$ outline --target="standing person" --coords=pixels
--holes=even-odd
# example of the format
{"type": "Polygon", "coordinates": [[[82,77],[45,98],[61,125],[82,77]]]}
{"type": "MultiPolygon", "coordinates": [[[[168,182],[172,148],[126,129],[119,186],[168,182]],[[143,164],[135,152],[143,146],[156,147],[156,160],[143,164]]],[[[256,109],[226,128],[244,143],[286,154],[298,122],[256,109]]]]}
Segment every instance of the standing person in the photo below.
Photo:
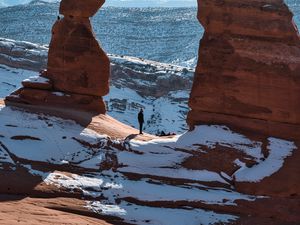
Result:
{"type": "Polygon", "coordinates": [[[144,118],[143,109],[141,109],[138,115],[138,120],[140,128],[140,134],[143,134],[143,130],[144,118]]]}

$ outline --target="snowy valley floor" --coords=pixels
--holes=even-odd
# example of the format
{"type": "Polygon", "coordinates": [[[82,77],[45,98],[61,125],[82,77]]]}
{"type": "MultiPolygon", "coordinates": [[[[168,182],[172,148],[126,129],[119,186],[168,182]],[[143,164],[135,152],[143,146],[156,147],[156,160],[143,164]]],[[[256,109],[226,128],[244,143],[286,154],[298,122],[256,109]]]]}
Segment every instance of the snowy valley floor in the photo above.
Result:
{"type": "Polygon", "coordinates": [[[273,224],[277,225],[296,224],[300,221],[298,198],[277,197],[246,194],[238,188],[237,183],[248,183],[255,184],[276,173],[283,167],[285,160],[298,151],[295,142],[268,137],[263,140],[255,140],[235,132],[224,126],[198,126],[194,131],[168,138],[149,136],[146,140],[136,135],[136,131],[132,129],[132,136],[118,134],[114,139],[101,132],[101,127],[96,125],[85,128],[72,121],[41,114],[34,114],[15,108],[2,106],[0,110],[0,194],[0,224],[50,224],[57,219],[56,224],[95,224],[101,221],[114,224],[140,224],[186,225],[233,224],[273,224]],[[218,154],[219,150],[226,153],[218,154]]]}
{"type": "MultiPolygon", "coordinates": [[[[104,97],[109,115],[128,125],[138,127],[136,116],[140,108],[144,108],[145,116],[145,127],[146,131],[152,134],[156,134],[162,131],[166,133],[181,133],[187,130],[185,121],[188,110],[187,103],[192,82],[193,74],[193,70],[178,66],[125,56],[109,55],[112,69],[110,87],[110,93],[104,97]]],[[[35,44],[24,42],[17,42],[0,38],[0,64],[3,61],[11,66],[0,65],[0,99],[3,98],[22,86],[21,82],[30,77],[32,80],[40,74],[35,71],[28,70],[28,67],[41,64],[46,60],[47,52],[44,47],[35,44]],[[1,51],[5,51],[4,55],[1,51]]],[[[57,92],[54,94],[63,95],[63,93],[57,92]]]]}

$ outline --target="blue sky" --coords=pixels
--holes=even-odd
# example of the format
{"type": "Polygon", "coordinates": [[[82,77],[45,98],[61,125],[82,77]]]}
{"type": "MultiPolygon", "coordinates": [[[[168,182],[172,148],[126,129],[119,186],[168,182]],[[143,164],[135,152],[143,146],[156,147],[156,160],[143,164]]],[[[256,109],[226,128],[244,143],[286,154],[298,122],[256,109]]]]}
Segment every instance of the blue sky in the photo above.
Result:
{"type": "MultiPolygon", "coordinates": [[[[134,6],[139,7],[160,6],[171,6],[169,7],[178,6],[196,6],[196,1],[198,0],[106,0],[105,6],[125,6],[130,7],[134,6]]],[[[22,4],[30,2],[32,0],[0,0],[0,6],[10,6],[18,4],[22,4]]],[[[57,0],[43,0],[48,2],[59,1],[57,0]]]]}

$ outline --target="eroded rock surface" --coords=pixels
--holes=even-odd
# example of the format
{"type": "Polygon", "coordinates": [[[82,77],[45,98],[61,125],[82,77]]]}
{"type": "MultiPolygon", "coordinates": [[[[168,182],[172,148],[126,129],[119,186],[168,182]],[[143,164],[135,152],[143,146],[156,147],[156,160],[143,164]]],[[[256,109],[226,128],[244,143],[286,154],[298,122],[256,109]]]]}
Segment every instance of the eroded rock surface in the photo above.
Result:
{"type": "Polygon", "coordinates": [[[299,176],[279,177],[277,185],[271,184],[264,186],[274,190],[268,193],[261,186],[264,182],[272,179],[280,174],[286,163],[299,158],[297,143],[270,137],[256,137],[235,132],[224,126],[214,126],[202,125],[182,135],[170,137],[158,137],[147,135],[134,135],[137,131],[105,115],[96,116],[88,127],[83,127],[72,121],[50,116],[26,112],[9,107],[0,107],[0,178],[5,181],[0,186],[0,206],[1,224],[12,224],[18,214],[24,214],[17,223],[24,224],[53,224],[54,216],[65,219],[66,225],[76,220],[78,224],[84,224],[78,215],[85,215],[86,224],[92,224],[96,217],[112,224],[162,224],[166,225],[199,224],[207,225],[218,224],[239,225],[244,224],[271,225],[299,224],[299,190],[294,189],[291,195],[286,195],[286,185],[292,181],[299,184],[299,176]],[[44,208],[56,210],[46,212],[44,208]],[[248,189],[243,188],[244,183],[248,189]],[[33,222],[40,219],[39,223],[33,222]],[[274,194],[276,188],[278,193],[274,194]]]}
{"type": "Polygon", "coordinates": [[[33,82],[31,81],[23,82],[23,88],[15,92],[5,100],[9,102],[13,102],[37,105],[41,105],[65,107],[100,113],[105,113],[106,109],[102,97],[109,93],[109,86],[110,64],[108,57],[99,45],[93,33],[89,17],[93,16],[98,10],[103,5],[104,1],[95,0],[87,2],[83,2],[78,0],[62,0],[60,8],[60,12],[65,17],[57,20],[52,29],[52,39],[50,44],[49,51],[47,70],[41,73],[41,77],[50,80],[47,82],[33,82]]]}
{"type": "Polygon", "coordinates": [[[60,13],[66,16],[82,17],[84,18],[85,17],[86,18],[94,16],[96,13],[104,3],[104,0],[91,0],[87,1],[75,0],[63,0],[60,5],[60,13]]]}
{"type": "Polygon", "coordinates": [[[198,0],[199,6],[198,18],[205,29],[205,34],[200,43],[199,60],[189,104],[191,108],[188,118],[188,123],[192,126],[201,122],[210,123],[220,123],[242,128],[253,129],[264,133],[286,138],[300,137],[300,42],[298,32],[292,19],[292,14],[282,0],[262,1],[252,1],[248,0],[244,1],[230,0],[220,1],[198,0]]]}
{"type": "MultiPolygon", "coordinates": [[[[228,0],[222,1],[198,0],[199,6],[198,18],[205,29],[205,34],[200,43],[199,58],[189,102],[191,109],[188,115],[188,122],[191,128],[199,124],[225,124],[233,129],[241,131],[246,134],[254,136],[260,140],[266,136],[283,138],[287,140],[295,140],[296,145],[292,148],[297,149],[293,155],[288,155],[284,164],[276,162],[283,167],[271,176],[265,178],[257,182],[250,181],[251,174],[245,173],[246,180],[239,179],[236,175],[234,182],[236,188],[242,192],[292,198],[299,195],[300,189],[298,175],[300,171],[299,162],[300,116],[300,43],[298,31],[293,22],[293,15],[282,0],[260,1],[247,1],[228,0]]],[[[199,168],[217,164],[217,171],[234,171],[231,162],[236,158],[235,163],[241,159],[229,151],[224,152],[224,147],[219,153],[217,148],[214,155],[211,151],[209,155],[194,157],[185,162],[192,168],[199,168]],[[225,159],[225,163],[218,163],[225,159]],[[210,164],[206,161],[215,162],[210,164]]],[[[287,146],[279,145],[275,154],[269,152],[270,146],[264,140],[262,145],[263,155],[260,160],[268,164],[266,157],[273,158],[282,154],[287,150],[287,146]]],[[[249,158],[242,164],[248,168],[259,168],[253,159],[249,158]]]]}
{"type": "Polygon", "coordinates": [[[90,1],[87,3],[82,1],[69,0],[61,2],[60,13],[64,15],[64,18],[56,22],[52,30],[52,39],[49,48],[48,64],[46,76],[53,81],[55,89],[72,93],[102,96],[108,94],[109,88],[109,84],[108,86],[110,64],[107,56],[100,47],[94,36],[89,18],[91,16],[97,11],[104,2],[105,1],[90,1]]]}

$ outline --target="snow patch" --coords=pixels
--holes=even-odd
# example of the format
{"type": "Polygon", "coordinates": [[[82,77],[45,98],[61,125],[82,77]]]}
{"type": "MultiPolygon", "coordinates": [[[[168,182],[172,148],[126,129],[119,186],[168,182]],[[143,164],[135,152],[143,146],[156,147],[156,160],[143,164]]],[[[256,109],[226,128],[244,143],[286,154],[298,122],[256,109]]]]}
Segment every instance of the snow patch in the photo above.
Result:
{"type": "Polygon", "coordinates": [[[199,209],[190,209],[192,210],[184,209],[155,208],[153,207],[141,206],[129,203],[122,201],[120,205],[116,206],[114,205],[104,204],[98,201],[88,201],[86,207],[96,213],[104,215],[111,215],[121,217],[124,221],[129,223],[143,225],[152,224],[175,225],[196,225],[194,224],[209,225],[219,223],[226,224],[234,221],[238,219],[238,217],[224,214],[220,214],[210,211],[206,211],[199,209]]]}
{"type": "MultiPolygon", "coordinates": [[[[15,165],[15,163],[12,159],[9,154],[3,147],[3,146],[0,145],[0,167],[1,169],[3,165],[6,164],[15,165]]],[[[1,137],[0,140],[1,142],[1,137]]]]}
{"type": "Polygon", "coordinates": [[[2,65],[0,65],[0,98],[3,98],[11,93],[21,86],[21,82],[26,78],[34,76],[37,73],[32,71],[27,70],[17,69],[12,68],[2,65]]]}
{"type": "Polygon", "coordinates": [[[107,135],[100,135],[90,129],[81,127],[81,126],[70,120],[66,120],[55,117],[33,114],[13,109],[9,107],[5,107],[0,110],[0,119],[1,117],[0,130],[6,135],[2,139],[2,141],[12,154],[16,155],[17,157],[34,161],[47,162],[55,164],[64,164],[67,162],[77,164],[103,154],[102,149],[107,143],[107,135]],[[85,143],[92,145],[87,147],[85,143]]]}
{"type": "Polygon", "coordinates": [[[237,171],[235,172],[234,176],[236,181],[241,182],[259,182],[265,178],[270,176],[280,170],[282,167],[286,158],[292,155],[293,151],[297,149],[297,148],[293,142],[287,141],[281,139],[273,138],[269,138],[269,143],[268,147],[269,151],[269,155],[266,159],[262,160],[256,165],[250,168],[249,168],[244,164],[240,162],[236,162],[242,167],[237,171]]]}
{"type": "Polygon", "coordinates": [[[204,125],[198,126],[192,131],[186,133],[179,138],[176,145],[177,148],[191,149],[197,150],[201,149],[201,145],[208,147],[212,149],[219,145],[239,150],[255,158],[255,159],[259,159],[264,156],[261,151],[262,143],[254,141],[249,139],[243,135],[231,131],[228,127],[224,126],[212,125],[210,126],[204,125]]]}
{"type": "Polygon", "coordinates": [[[23,82],[38,83],[48,84],[50,81],[49,79],[44,77],[38,76],[32,76],[24,80],[23,81],[23,82]]]}

